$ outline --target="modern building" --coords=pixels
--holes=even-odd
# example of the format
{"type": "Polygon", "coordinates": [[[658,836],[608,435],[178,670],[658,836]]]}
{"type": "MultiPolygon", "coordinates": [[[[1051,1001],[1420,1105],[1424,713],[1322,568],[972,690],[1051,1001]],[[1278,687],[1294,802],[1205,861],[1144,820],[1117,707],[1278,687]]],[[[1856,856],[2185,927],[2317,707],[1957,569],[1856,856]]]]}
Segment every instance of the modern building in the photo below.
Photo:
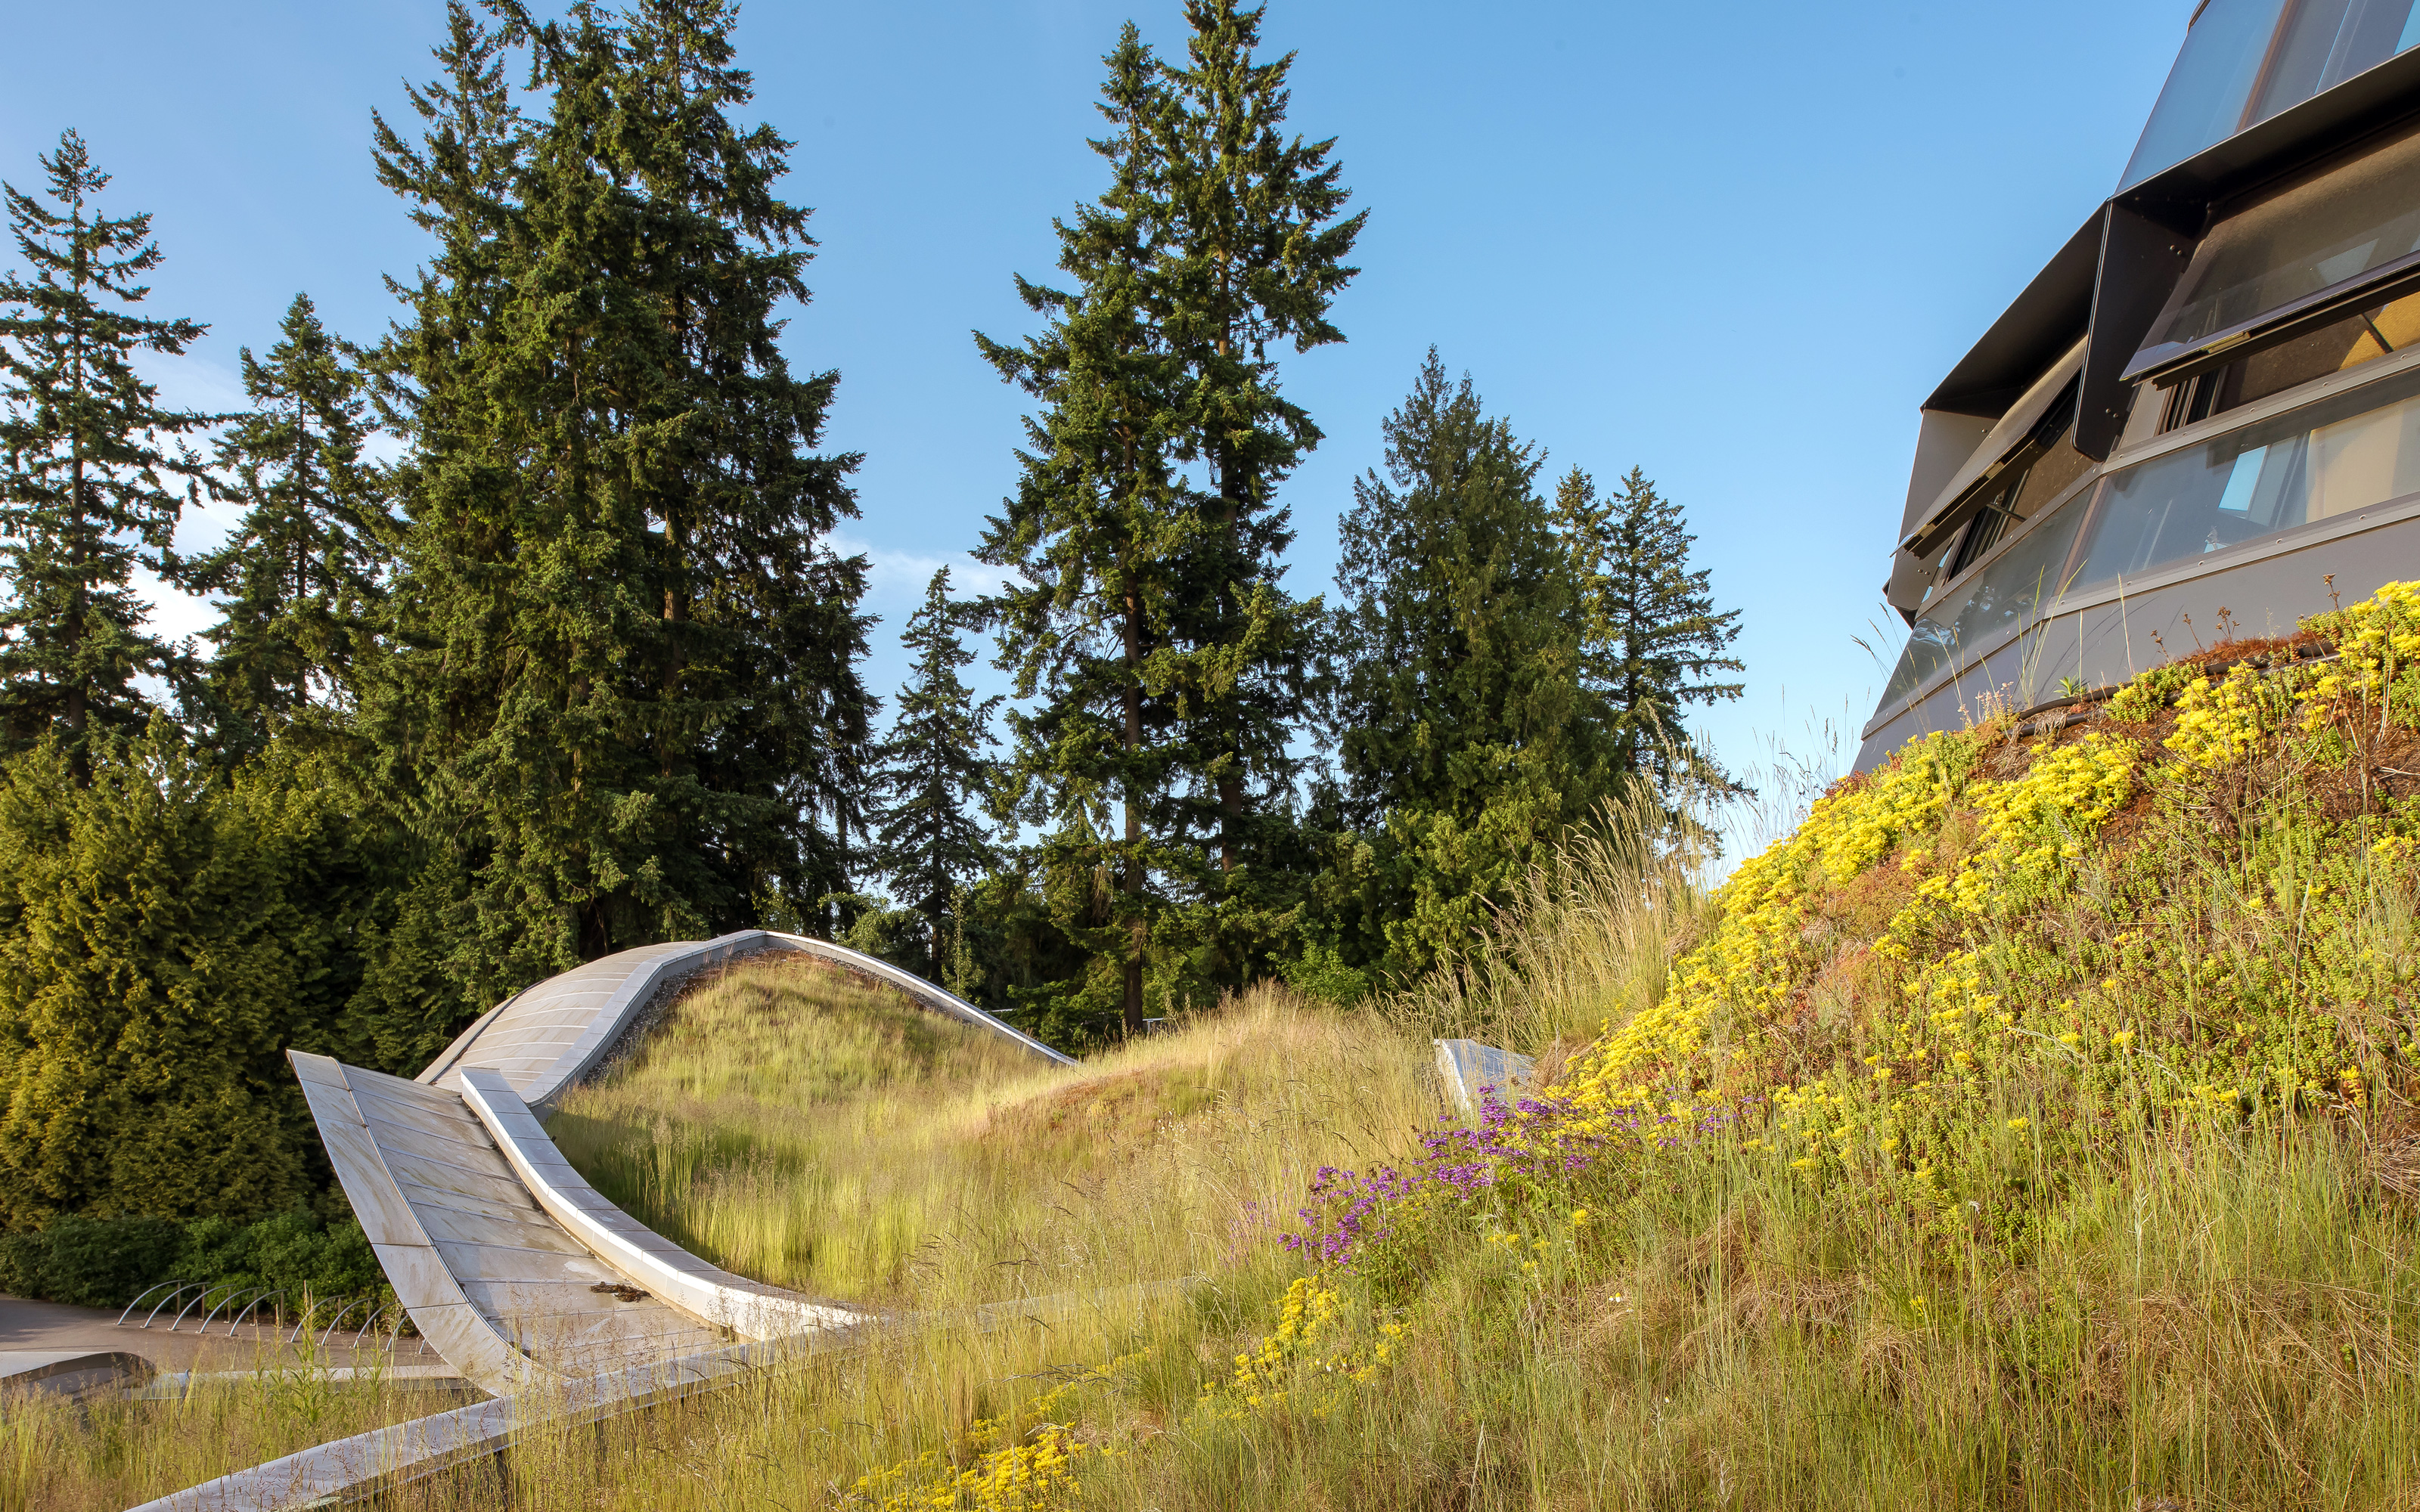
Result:
{"type": "Polygon", "coordinates": [[[1870,767],[1913,735],[2125,680],[2137,671],[2221,640],[2288,632],[2299,618],[2420,573],[2420,4],[2412,0],[2203,0],[2120,183],[1926,400],[1902,525],[1885,595],[1913,630],[1864,735],[1858,767],[1870,767]]]}

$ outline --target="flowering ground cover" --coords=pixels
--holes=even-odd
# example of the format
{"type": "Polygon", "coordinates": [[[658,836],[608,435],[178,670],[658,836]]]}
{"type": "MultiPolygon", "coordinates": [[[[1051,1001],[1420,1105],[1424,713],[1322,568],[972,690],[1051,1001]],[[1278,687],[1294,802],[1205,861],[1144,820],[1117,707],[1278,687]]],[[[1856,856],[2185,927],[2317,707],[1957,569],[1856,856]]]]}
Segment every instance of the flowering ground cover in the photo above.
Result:
{"type": "MultiPolygon", "coordinates": [[[[511,1490],[532,1504],[1009,1509],[1079,1507],[2407,1507],[2420,1493],[2420,598],[2400,586],[2312,622],[2290,642],[2221,648],[2133,680],[2083,723],[2027,736],[2008,717],[1915,742],[1877,772],[1836,785],[1793,830],[1705,894],[1647,863],[1652,847],[1584,837],[1485,949],[1369,1014],[1341,1015],[1271,993],[1051,1082],[916,1080],[912,1103],[949,1140],[909,1147],[896,1195],[991,1173],[958,1205],[914,1206],[923,1235],[884,1274],[893,1298],[1085,1295],[1075,1310],[906,1333],[871,1350],[524,1452],[426,1500],[450,1506],[511,1490]],[[1443,1119],[1419,1080],[1427,1032],[1482,1031],[1542,1060],[1541,1086],[1499,1091],[1469,1123],[1443,1119]],[[1093,1127],[1133,1131],[1114,1162],[1086,1154],[1093,1127]]],[[[820,1154],[762,1168],[745,1201],[773,1214],[784,1193],[838,1222],[820,1154]]]]}

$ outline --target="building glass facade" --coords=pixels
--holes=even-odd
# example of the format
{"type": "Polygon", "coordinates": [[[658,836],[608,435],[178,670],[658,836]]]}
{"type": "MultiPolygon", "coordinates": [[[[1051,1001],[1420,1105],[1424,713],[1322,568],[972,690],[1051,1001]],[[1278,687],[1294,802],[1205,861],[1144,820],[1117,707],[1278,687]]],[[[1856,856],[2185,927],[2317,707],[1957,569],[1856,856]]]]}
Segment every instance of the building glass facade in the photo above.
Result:
{"type": "Polygon", "coordinates": [[[2296,619],[2397,578],[2420,578],[2420,0],[2209,0],[2196,14],[2119,188],[1926,403],[1926,424],[1886,596],[1911,625],[1859,756],[1868,766],[1905,739],[1999,706],[2029,707],[2121,680],[2216,625],[2287,630],[2296,619]]]}

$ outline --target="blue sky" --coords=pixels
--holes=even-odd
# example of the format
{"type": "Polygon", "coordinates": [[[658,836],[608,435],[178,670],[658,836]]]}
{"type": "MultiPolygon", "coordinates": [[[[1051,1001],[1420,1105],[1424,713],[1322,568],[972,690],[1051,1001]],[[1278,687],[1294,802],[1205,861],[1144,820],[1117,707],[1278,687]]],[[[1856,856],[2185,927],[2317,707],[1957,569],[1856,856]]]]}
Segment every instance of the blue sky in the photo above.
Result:
{"type": "MultiPolygon", "coordinates": [[[[1335,309],[1350,344],[1290,360],[1282,379],[1328,436],[1284,492],[1300,530],[1289,581],[1299,594],[1331,593],[1337,520],[1430,343],[1526,436],[1607,479],[1637,464],[1687,509],[1721,604],[1744,609],[1748,693],[1699,726],[1734,767],[1754,767],[1771,740],[1807,753],[1812,724],[1863,722],[1884,672],[1852,637],[1900,639],[1879,598],[1922,398],[2115,183],[2181,38],[2192,0],[2043,0],[2032,6],[1575,5],[1274,0],[1265,31],[1274,48],[1297,50],[1293,123],[1307,136],[1334,135],[1356,204],[1372,210],[1356,282],[1335,309]]],[[[1051,272],[1051,219],[1101,183],[1089,135],[1101,56],[1129,16],[1163,49],[1182,44],[1177,0],[843,5],[754,0],[738,29],[760,115],[796,141],[787,195],[815,208],[814,299],[787,332],[794,365],[843,373],[830,440],[866,455],[850,545],[875,563],[873,686],[887,693],[905,669],[894,639],[934,565],[963,558],[1013,481],[1019,400],[975,358],[969,330],[1008,337],[1031,328],[1009,280],[1051,272]]],[[[334,329],[371,338],[395,311],[380,275],[409,273],[422,245],[367,161],[371,109],[401,122],[403,80],[427,78],[443,11],[437,0],[227,4],[86,0],[17,8],[0,83],[0,177],[32,188],[36,155],[72,125],[116,177],[106,206],[151,210],[165,255],[151,306],[210,324],[193,354],[154,373],[173,398],[213,409],[234,406],[237,348],[267,346],[292,293],[308,290],[334,329]]],[[[162,624],[194,628],[196,609],[167,603],[162,624]]],[[[201,517],[185,534],[210,540],[225,522],[201,517]]]]}

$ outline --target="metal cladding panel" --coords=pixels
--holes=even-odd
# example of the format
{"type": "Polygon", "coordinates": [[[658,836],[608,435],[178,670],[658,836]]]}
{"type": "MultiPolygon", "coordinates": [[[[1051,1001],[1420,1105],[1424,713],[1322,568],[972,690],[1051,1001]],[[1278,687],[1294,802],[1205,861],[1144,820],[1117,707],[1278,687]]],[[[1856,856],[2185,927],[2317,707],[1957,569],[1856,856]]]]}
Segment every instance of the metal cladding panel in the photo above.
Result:
{"type": "Polygon", "coordinates": [[[2052,615],[2042,625],[1985,655],[1974,667],[1914,701],[1881,712],[1868,728],[1854,770],[1871,771],[1909,740],[1938,731],[1963,729],[1983,714],[1987,699],[2022,709],[2049,695],[2065,677],[2090,688],[2120,684],[2167,659],[2151,636],[2179,650],[2195,644],[2196,631],[2183,623],[2188,615],[2203,634],[2215,625],[2218,609],[2230,608],[2243,636],[2263,637],[2291,633],[2300,619],[2372,594],[2386,582],[2420,577],[2420,517],[2407,517],[2155,587],[2129,588],[2125,595],[2052,615]]]}
{"type": "Polygon", "coordinates": [[[440,1240],[432,1246],[452,1273],[461,1282],[520,1282],[576,1283],[583,1287],[619,1282],[619,1274],[583,1250],[568,1253],[556,1249],[518,1249],[481,1243],[440,1240]]]}
{"type": "Polygon", "coordinates": [[[633,1299],[623,1277],[547,1214],[458,1095],[297,1055],[294,1060],[331,1158],[395,1290],[425,1337],[465,1379],[500,1396],[526,1385],[535,1371],[565,1377],[622,1366],[642,1356],[711,1350],[723,1338],[644,1293],[633,1299]],[[358,1097],[349,1083],[360,1075],[358,1097]]]}
{"type": "Polygon", "coordinates": [[[431,1188],[405,1180],[397,1180],[397,1188],[417,1211],[434,1207],[504,1219],[522,1219],[539,1211],[528,1201],[506,1202],[431,1188]]]}

